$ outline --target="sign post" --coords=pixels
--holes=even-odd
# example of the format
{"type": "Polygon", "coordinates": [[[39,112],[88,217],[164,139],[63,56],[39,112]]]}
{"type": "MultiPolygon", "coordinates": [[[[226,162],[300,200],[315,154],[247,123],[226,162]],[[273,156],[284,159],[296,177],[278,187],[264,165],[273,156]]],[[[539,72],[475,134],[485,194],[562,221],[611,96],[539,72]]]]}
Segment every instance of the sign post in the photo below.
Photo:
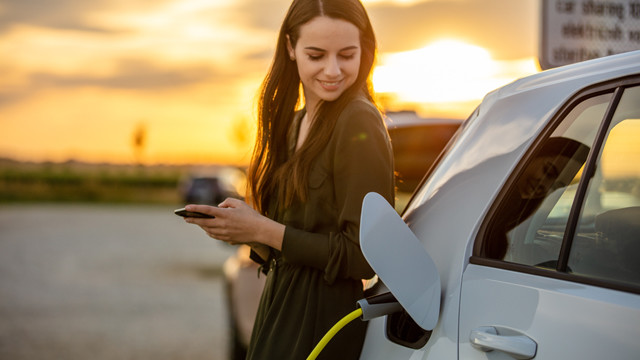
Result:
{"type": "Polygon", "coordinates": [[[543,70],[595,58],[640,49],[640,0],[542,0],[542,33],[539,54],[540,65],[543,70]]]}

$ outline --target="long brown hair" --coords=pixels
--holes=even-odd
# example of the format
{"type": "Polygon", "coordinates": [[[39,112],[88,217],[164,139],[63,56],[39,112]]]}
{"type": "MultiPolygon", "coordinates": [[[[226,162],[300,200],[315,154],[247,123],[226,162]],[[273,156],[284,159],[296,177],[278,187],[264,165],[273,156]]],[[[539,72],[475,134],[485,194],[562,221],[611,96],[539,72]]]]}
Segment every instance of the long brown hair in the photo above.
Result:
{"type": "Polygon", "coordinates": [[[332,133],[338,116],[350,100],[359,95],[363,95],[373,103],[371,73],[376,55],[376,40],[369,18],[362,4],[357,0],[294,0],[289,9],[280,30],[273,62],[262,84],[258,106],[258,131],[252,159],[248,173],[248,194],[256,209],[263,214],[267,212],[269,201],[274,200],[288,207],[294,200],[306,201],[308,174],[314,160],[326,145],[332,133]],[[313,136],[308,137],[300,149],[290,158],[288,137],[300,99],[300,79],[295,61],[290,61],[287,49],[287,34],[294,48],[298,40],[300,27],[319,15],[350,22],[358,28],[360,33],[361,59],[358,75],[354,84],[349,88],[335,101],[320,103],[310,131],[313,136]],[[288,186],[278,186],[284,182],[288,186]]]}

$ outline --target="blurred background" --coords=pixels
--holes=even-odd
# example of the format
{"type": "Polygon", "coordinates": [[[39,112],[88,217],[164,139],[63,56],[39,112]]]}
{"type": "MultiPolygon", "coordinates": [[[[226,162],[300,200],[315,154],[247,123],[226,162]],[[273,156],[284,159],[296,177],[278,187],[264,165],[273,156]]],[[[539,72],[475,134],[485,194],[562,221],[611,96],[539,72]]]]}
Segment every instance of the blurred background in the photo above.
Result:
{"type": "MultiPolygon", "coordinates": [[[[220,194],[242,197],[243,171],[249,160],[254,137],[256,92],[271,62],[277,32],[290,0],[0,0],[0,359],[224,359],[231,355],[233,343],[223,264],[237,250],[212,240],[171,213],[186,202],[218,203],[220,194]]],[[[364,0],[379,42],[379,60],[373,78],[376,95],[391,117],[456,125],[469,115],[488,91],[537,71],[541,4],[536,0],[364,0]]]]}
{"type": "MultiPolygon", "coordinates": [[[[278,29],[290,0],[98,0],[89,2],[77,0],[38,0],[22,1],[2,0],[0,6],[0,156],[23,161],[72,161],[126,164],[246,164],[249,158],[254,132],[254,107],[257,89],[270,64],[278,29]]],[[[364,0],[379,41],[379,61],[374,73],[374,86],[382,103],[390,110],[415,110],[423,117],[465,118],[487,92],[520,77],[537,71],[536,61],[540,5],[538,0],[364,0]]]]}

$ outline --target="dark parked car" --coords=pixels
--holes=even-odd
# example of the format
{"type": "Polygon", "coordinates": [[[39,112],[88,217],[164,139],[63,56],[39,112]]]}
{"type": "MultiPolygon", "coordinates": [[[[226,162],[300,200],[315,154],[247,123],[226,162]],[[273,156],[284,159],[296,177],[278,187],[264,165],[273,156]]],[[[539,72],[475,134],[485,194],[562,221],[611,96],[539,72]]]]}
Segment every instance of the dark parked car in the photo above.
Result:
{"type": "Polygon", "coordinates": [[[394,154],[394,164],[397,175],[397,186],[399,192],[408,193],[412,192],[441,152],[444,147],[463,122],[459,119],[428,119],[422,118],[412,111],[404,111],[400,112],[387,112],[387,126],[392,142],[394,154]]]}
{"type": "Polygon", "coordinates": [[[223,201],[227,197],[243,198],[244,190],[244,186],[246,179],[244,171],[238,168],[232,167],[220,167],[206,172],[192,174],[180,182],[180,190],[182,199],[185,204],[199,204],[216,205],[223,201]]]}

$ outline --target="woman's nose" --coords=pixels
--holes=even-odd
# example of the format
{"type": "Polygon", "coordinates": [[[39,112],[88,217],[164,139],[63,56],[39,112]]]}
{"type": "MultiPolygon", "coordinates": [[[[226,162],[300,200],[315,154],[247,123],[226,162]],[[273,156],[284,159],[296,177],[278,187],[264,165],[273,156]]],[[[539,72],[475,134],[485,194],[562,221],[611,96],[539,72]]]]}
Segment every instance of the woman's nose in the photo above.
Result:
{"type": "Polygon", "coordinates": [[[339,62],[337,58],[335,57],[329,57],[324,69],[324,74],[331,77],[335,77],[340,75],[341,71],[339,62]]]}

